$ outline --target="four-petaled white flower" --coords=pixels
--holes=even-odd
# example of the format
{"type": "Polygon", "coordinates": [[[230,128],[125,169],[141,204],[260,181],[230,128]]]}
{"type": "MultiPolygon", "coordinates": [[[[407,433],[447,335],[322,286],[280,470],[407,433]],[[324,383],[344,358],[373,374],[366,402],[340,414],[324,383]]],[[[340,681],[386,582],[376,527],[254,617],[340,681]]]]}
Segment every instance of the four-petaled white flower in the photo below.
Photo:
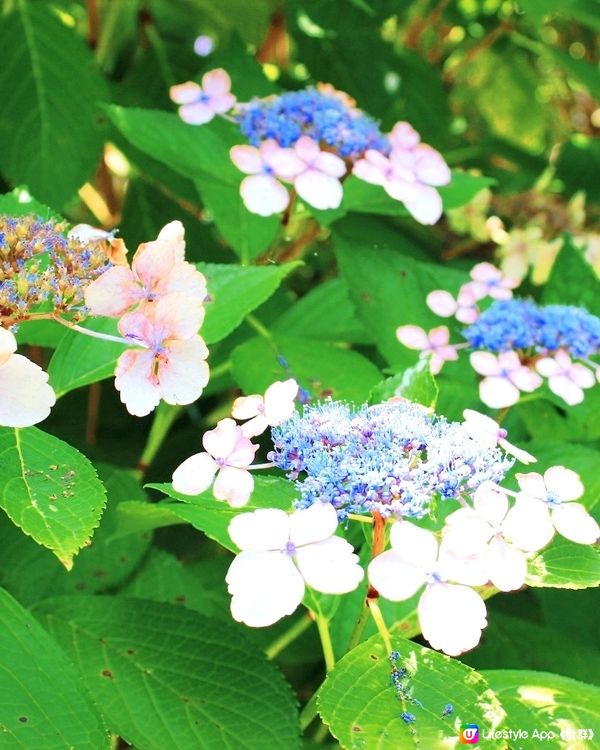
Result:
{"type": "Polygon", "coordinates": [[[485,582],[485,575],[481,575],[480,565],[475,560],[475,570],[466,565],[457,565],[451,550],[445,550],[443,544],[439,550],[437,540],[432,532],[422,529],[406,521],[393,523],[390,534],[391,549],[374,558],[368,567],[369,580],[382,596],[393,601],[401,601],[410,598],[426,583],[426,588],[419,600],[418,613],[422,634],[434,648],[439,649],[452,656],[456,656],[475,647],[479,643],[482,629],[487,625],[485,604],[479,594],[463,582],[475,585],[485,582]]]}
{"type": "Polygon", "coordinates": [[[304,596],[305,584],[318,591],[331,594],[342,594],[354,590],[365,575],[350,544],[334,534],[338,524],[337,514],[332,505],[318,502],[306,509],[297,511],[290,515],[279,509],[262,509],[236,516],[229,525],[228,531],[233,542],[242,550],[233,561],[226,576],[229,591],[232,595],[231,610],[234,619],[253,627],[267,626],[294,612],[304,596]]]}
{"type": "Polygon", "coordinates": [[[502,352],[497,356],[490,352],[482,351],[471,352],[470,359],[471,365],[478,374],[485,376],[479,387],[480,398],[486,405],[492,408],[502,408],[511,406],[518,402],[521,391],[531,392],[537,389],[543,382],[542,378],[534,371],[522,364],[517,353],[513,351],[502,352]]]}
{"type": "Polygon", "coordinates": [[[194,454],[183,462],[175,471],[172,478],[173,488],[178,492],[188,495],[197,495],[208,489],[214,481],[213,492],[216,499],[227,501],[232,507],[240,507],[246,504],[254,488],[254,479],[248,469],[254,458],[258,445],[254,445],[243,433],[240,427],[231,418],[220,420],[216,428],[203,434],[202,442],[206,452],[194,454]]]}
{"type": "Polygon", "coordinates": [[[310,205],[321,210],[338,208],[343,198],[343,190],[340,179],[347,171],[345,162],[338,156],[330,152],[321,150],[317,142],[307,136],[301,136],[292,148],[298,162],[296,174],[291,178],[295,189],[299,196],[310,205]]]}
{"type": "MultiPolygon", "coordinates": [[[[551,540],[555,530],[567,539],[580,544],[594,544],[600,535],[600,528],[598,524],[581,503],[572,502],[583,495],[584,489],[577,473],[562,466],[555,466],[548,469],[543,476],[538,473],[516,474],[520,489],[512,513],[529,514],[529,525],[534,527],[539,538],[535,549],[539,549],[551,540]]],[[[513,530],[512,525],[509,530],[513,542],[526,550],[530,531],[520,525],[513,530]]]]}
{"type": "Polygon", "coordinates": [[[223,69],[216,69],[206,73],[202,78],[202,87],[191,81],[172,86],[169,91],[171,100],[180,105],[178,112],[182,120],[189,124],[201,125],[209,122],[218,114],[223,114],[232,108],[236,101],[235,96],[230,93],[231,80],[227,72],[223,69]]]}
{"type": "Polygon", "coordinates": [[[507,431],[501,427],[497,422],[490,417],[470,409],[463,410],[464,426],[470,436],[477,441],[483,446],[490,447],[497,445],[501,446],[507,453],[513,455],[520,461],[525,464],[533,463],[538,460],[529,453],[515,446],[506,440],[507,431]]]}
{"type": "Polygon", "coordinates": [[[249,438],[262,434],[270,426],[277,426],[293,415],[295,408],[295,401],[298,391],[298,384],[293,378],[285,381],[278,381],[269,386],[265,392],[264,396],[254,395],[236,398],[232,408],[232,416],[239,420],[250,420],[241,426],[242,433],[249,438]]]}
{"type": "Polygon", "coordinates": [[[490,263],[483,262],[475,265],[471,270],[470,274],[472,281],[466,285],[475,295],[478,300],[488,296],[494,299],[501,300],[511,299],[512,295],[512,290],[519,285],[519,280],[508,278],[500,270],[490,263]]]}
{"type": "Polygon", "coordinates": [[[433,312],[441,317],[449,317],[453,316],[460,322],[467,324],[473,323],[479,316],[479,310],[476,303],[477,299],[476,294],[470,288],[469,283],[461,287],[456,299],[447,290],[436,290],[429,293],[426,298],[426,304],[433,312]]]}
{"type": "Polygon", "coordinates": [[[22,355],[16,354],[17,344],[15,337],[11,332],[0,326],[0,425],[10,427],[28,427],[45,420],[56,400],[54,392],[48,382],[48,375],[37,365],[22,355]]]}
{"type": "Polygon", "coordinates": [[[398,339],[405,347],[421,351],[423,355],[431,354],[431,370],[433,374],[438,374],[446,361],[453,361],[458,359],[458,353],[455,347],[449,344],[449,329],[445,326],[436,327],[427,332],[423,328],[413,325],[405,325],[397,328],[396,333],[398,339]]]}
{"type": "Polygon", "coordinates": [[[553,357],[546,357],[539,360],[536,364],[537,371],[543,376],[547,378],[550,390],[570,405],[580,404],[584,398],[583,389],[592,387],[595,383],[594,373],[583,365],[578,363],[573,363],[568,353],[562,350],[558,350],[553,357]]]}

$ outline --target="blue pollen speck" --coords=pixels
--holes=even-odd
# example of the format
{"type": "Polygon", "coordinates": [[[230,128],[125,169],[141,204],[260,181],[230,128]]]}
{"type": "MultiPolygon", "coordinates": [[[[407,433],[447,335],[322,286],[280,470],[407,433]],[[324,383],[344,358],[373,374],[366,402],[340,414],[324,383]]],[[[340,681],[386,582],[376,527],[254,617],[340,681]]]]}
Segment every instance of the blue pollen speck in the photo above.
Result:
{"type": "Polygon", "coordinates": [[[405,723],[409,724],[414,723],[416,719],[415,715],[409,712],[406,711],[401,714],[401,717],[405,723]]]}

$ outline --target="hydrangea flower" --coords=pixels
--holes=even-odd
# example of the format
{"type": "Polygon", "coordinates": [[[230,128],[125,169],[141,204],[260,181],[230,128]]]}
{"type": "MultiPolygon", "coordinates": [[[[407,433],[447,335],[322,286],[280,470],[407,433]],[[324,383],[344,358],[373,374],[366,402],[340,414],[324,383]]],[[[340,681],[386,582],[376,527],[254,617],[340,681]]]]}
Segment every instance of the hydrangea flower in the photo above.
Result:
{"type": "Polygon", "coordinates": [[[248,437],[258,436],[268,428],[278,425],[293,415],[295,408],[295,399],[298,393],[298,384],[293,378],[285,381],[278,381],[269,386],[265,392],[264,396],[258,395],[252,395],[235,399],[232,409],[232,416],[238,420],[248,420],[241,428],[244,435],[248,437]]]}
{"type": "Polygon", "coordinates": [[[253,627],[265,627],[294,612],[304,596],[305,584],[322,593],[341,594],[354,590],[365,575],[350,544],[334,534],[338,524],[337,516],[331,505],[321,503],[288,515],[279,509],[262,509],[236,516],[231,522],[228,529],[231,539],[241,550],[232,563],[226,577],[229,592],[232,596],[231,611],[234,619],[253,627]]]}
{"type": "Polygon", "coordinates": [[[213,493],[216,499],[227,501],[232,507],[240,507],[246,504],[254,488],[254,480],[248,469],[254,459],[258,445],[253,444],[232,419],[227,418],[219,421],[216,428],[205,433],[202,440],[205,452],[195,454],[184,461],[175,471],[172,478],[173,488],[177,491],[187,495],[198,495],[213,485],[213,493]]]}
{"type": "Polygon", "coordinates": [[[330,152],[321,150],[317,142],[307,136],[302,136],[294,145],[293,149],[300,163],[300,167],[293,179],[294,188],[300,197],[312,206],[321,210],[338,208],[341,203],[343,195],[343,190],[339,179],[346,173],[346,165],[340,157],[330,152]]]}
{"type": "MultiPolygon", "coordinates": [[[[594,518],[590,515],[582,504],[574,502],[583,494],[584,488],[578,475],[573,471],[562,466],[555,466],[548,469],[543,476],[538,473],[516,474],[520,489],[513,510],[529,515],[530,525],[534,527],[539,537],[536,550],[546,545],[552,538],[555,530],[571,541],[582,544],[594,544],[600,535],[600,528],[594,518]]],[[[526,550],[528,529],[523,527],[510,530],[514,543],[526,550]]]]}
{"type": "Polygon", "coordinates": [[[48,375],[37,365],[22,355],[16,354],[17,344],[15,337],[11,332],[0,326],[0,425],[10,427],[28,427],[43,421],[48,415],[56,400],[55,394],[48,382],[48,375]]]}
{"type": "Polygon", "coordinates": [[[467,324],[476,321],[479,316],[479,310],[476,303],[478,298],[468,284],[462,287],[459,292],[456,299],[448,292],[444,290],[436,290],[429,293],[426,298],[426,304],[432,311],[441,317],[449,317],[453,316],[460,322],[467,324]]]}
{"type": "Polygon", "coordinates": [[[496,356],[490,352],[478,351],[470,354],[470,361],[475,371],[484,377],[479,386],[479,395],[484,404],[492,408],[503,408],[511,406],[518,402],[521,392],[532,392],[542,385],[542,378],[534,371],[522,364],[516,352],[512,351],[505,351],[496,356]]]}
{"type": "Polygon", "coordinates": [[[222,114],[230,110],[236,102],[235,96],[230,93],[231,85],[231,80],[227,72],[223,69],[216,69],[206,73],[202,78],[202,87],[192,81],[172,86],[169,91],[171,100],[180,105],[179,110],[179,115],[183,121],[190,124],[199,125],[210,122],[218,114],[222,114]]]}
{"type": "Polygon", "coordinates": [[[464,425],[468,433],[473,439],[491,447],[497,445],[503,448],[507,454],[515,456],[520,461],[525,464],[536,462],[536,458],[527,452],[510,443],[506,439],[507,431],[501,427],[497,422],[488,416],[471,409],[467,409],[463,411],[464,425]]]}
{"type": "Polygon", "coordinates": [[[490,263],[483,262],[475,265],[471,270],[470,274],[472,281],[467,285],[478,300],[489,296],[494,299],[501,300],[511,299],[512,295],[512,290],[519,285],[519,280],[505,276],[502,272],[490,263]]]}
{"type": "Polygon", "coordinates": [[[557,351],[553,357],[546,357],[537,361],[536,366],[537,372],[548,379],[548,383],[550,390],[561,398],[569,405],[575,405],[581,403],[584,398],[584,389],[592,387],[595,383],[594,373],[583,365],[578,363],[573,363],[566,351],[557,351]]]}
{"type": "Polygon", "coordinates": [[[421,351],[423,355],[431,354],[431,372],[436,375],[441,371],[443,364],[447,361],[453,361],[458,359],[458,353],[455,346],[449,345],[450,332],[446,326],[436,327],[427,332],[420,327],[413,325],[405,325],[397,328],[396,335],[398,339],[404,346],[421,351]]]}
{"type": "MultiPolygon", "coordinates": [[[[406,521],[393,523],[390,533],[391,549],[374,558],[368,566],[369,581],[382,596],[393,601],[402,601],[411,597],[425,584],[425,589],[419,600],[418,615],[422,633],[432,646],[452,656],[456,656],[475,647],[479,642],[483,628],[487,625],[485,604],[479,594],[456,577],[456,566],[447,567],[448,558],[443,545],[439,548],[434,534],[406,521]]],[[[467,581],[473,582],[472,575],[466,575],[467,581]]]]}

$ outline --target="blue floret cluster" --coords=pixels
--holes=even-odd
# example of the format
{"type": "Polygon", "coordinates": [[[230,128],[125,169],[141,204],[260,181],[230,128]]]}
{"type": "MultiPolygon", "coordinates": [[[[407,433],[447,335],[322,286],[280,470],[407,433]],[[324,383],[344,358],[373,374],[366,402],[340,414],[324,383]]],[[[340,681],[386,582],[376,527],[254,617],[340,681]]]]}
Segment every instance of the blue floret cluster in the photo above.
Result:
{"type": "Polygon", "coordinates": [[[483,481],[500,482],[512,464],[498,447],[484,446],[469,436],[464,426],[433,415],[425,407],[408,402],[388,403],[355,409],[347,403],[329,401],[305,408],[303,415],[296,415],[272,430],[274,449],[269,455],[270,460],[296,482],[300,493],[297,508],[305,508],[317,502],[330,502],[337,510],[341,521],[351,514],[367,514],[377,510],[385,517],[399,515],[420,518],[429,512],[437,499],[470,497],[483,481]]]}
{"type": "Polygon", "coordinates": [[[534,353],[551,353],[562,348],[575,357],[586,357],[600,353],[600,319],[580,307],[563,305],[538,306],[532,300],[510,299],[495,302],[482,314],[477,321],[463,330],[463,334],[472,348],[499,352],[517,349],[522,350],[530,350],[534,353]]]}
{"type": "Polygon", "coordinates": [[[312,87],[302,91],[290,92],[266,99],[258,99],[241,106],[241,110],[236,116],[243,133],[252,145],[257,146],[264,140],[274,139],[283,147],[291,147],[303,134],[334,149],[341,157],[354,158],[362,155],[368,149],[376,149],[388,153],[389,143],[374,120],[360,111],[351,107],[339,96],[322,92],[312,87]]]}

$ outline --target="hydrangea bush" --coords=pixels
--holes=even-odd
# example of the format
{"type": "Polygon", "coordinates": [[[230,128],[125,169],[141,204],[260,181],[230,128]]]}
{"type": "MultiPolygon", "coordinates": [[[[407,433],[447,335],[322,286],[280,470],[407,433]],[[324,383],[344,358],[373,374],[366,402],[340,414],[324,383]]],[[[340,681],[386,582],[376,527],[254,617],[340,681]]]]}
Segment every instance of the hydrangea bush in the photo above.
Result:
{"type": "Polygon", "coordinates": [[[489,4],[480,11],[459,3],[422,4],[291,2],[280,9],[261,4],[134,3],[50,5],[21,0],[0,16],[0,37],[9,51],[0,78],[6,104],[0,115],[0,549],[0,748],[31,750],[209,750],[324,747],[433,750],[467,744],[508,749],[594,750],[600,736],[597,609],[600,477],[600,304],[595,245],[597,151],[590,14],[576,4],[557,14],[532,2],[489,4]]]}

